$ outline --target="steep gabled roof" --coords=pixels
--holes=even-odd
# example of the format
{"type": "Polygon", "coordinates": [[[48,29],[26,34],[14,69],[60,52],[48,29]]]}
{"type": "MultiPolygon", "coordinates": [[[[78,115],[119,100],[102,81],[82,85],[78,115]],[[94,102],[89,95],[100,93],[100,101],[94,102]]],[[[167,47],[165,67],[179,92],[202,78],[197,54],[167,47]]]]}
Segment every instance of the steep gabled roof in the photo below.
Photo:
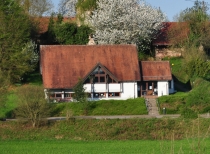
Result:
{"type": "Polygon", "coordinates": [[[77,83],[79,78],[84,79],[93,68],[99,63],[102,65],[116,77],[118,81],[140,81],[140,73],[138,59],[137,50],[135,45],[95,45],[91,46],[81,45],[44,45],[40,47],[41,53],[41,63],[43,82],[45,88],[50,88],[54,89],[61,88],[65,89],[74,87],[77,83]]]}
{"type": "Polygon", "coordinates": [[[145,81],[161,81],[172,80],[171,68],[170,65],[169,61],[142,61],[140,62],[141,68],[140,66],[142,76],[142,80],[145,81]]]}

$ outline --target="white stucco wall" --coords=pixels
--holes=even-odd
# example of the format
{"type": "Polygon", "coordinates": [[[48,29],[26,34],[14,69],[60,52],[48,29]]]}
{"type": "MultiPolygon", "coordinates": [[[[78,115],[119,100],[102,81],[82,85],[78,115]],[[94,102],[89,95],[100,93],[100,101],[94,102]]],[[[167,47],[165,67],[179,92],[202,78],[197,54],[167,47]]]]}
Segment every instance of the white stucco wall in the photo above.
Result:
{"type": "Polygon", "coordinates": [[[157,85],[158,91],[158,96],[169,95],[169,90],[168,81],[158,81],[157,85]]]}
{"type": "Polygon", "coordinates": [[[121,94],[121,98],[123,99],[136,98],[138,97],[137,90],[137,82],[126,82],[125,84],[124,82],[122,88],[123,90],[121,94]]]}
{"type": "MultiPolygon", "coordinates": [[[[120,97],[108,97],[108,94],[106,98],[96,98],[96,100],[101,99],[110,100],[108,99],[113,99],[118,100],[122,99],[137,98],[138,94],[137,96],[137,82],[127,82],[125,83],[114,83],[108,84],[108,87],[106,84],[94,84],[92,85],[94,90],[94,92],[120,92],[120,97]],[[107,90],[106,87],[106,85],[107,86],[107,90]]],[[[84,84],[84,88],[86,89],[85,91],[89,93],[91,92],[91,84],[84,84]]]]}

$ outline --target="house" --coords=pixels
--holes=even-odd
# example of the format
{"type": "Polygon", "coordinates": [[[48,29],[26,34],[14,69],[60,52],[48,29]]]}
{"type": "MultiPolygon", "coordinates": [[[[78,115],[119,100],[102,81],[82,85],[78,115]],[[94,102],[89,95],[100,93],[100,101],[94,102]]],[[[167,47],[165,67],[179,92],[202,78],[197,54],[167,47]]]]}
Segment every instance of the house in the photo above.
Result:
{"type": "Polygon", "coordinates": [[[165,84],[172,80],[169,62],[149,62],[151,63],[143,62],[139,63],[138,59],[137,50],[135,45],[89,45],[91,46],[83,45],[42,45],[40,47],[41,61],[40,59],[41,72],[43,80],[44,88],[50,90],[52,99],[61,100],[72,100],[73,89],[78,82],[79,78],[83,80],[86,91],[90,99],[98,100],[99,99],[123,99],[134,98],[146,95],[166,95],[172,92],[166,88],[171,86],[165,84]],[[147,74],[152,72],[149,69],[153,71],[152,75],[147,74]],[[152,69],[148,67],[152,65],[152,69]],[[153,93],[149,93],[152,89],[153,93]]]}
{"type": "Polygon", "coordinates": [[[169,48],[177,44],[181,44],[183,42],[187,39],[188,39],[189,31],[189,25],[185,22],[165,22],[163,23],[163,27],[164,28],[160,29],[159,35],[152,41],[152,49],[154,52],[156,56],[156,59],[159,60],[165,57],[180,57],[183,50],[182,48],[169,48]]]}
{"type": "Polygon", "coordinates": [[[169,61],[141,61],[140,63],[141,77],[141,81],[140,88],[141,96],[144,95],[155,95],[159,96],[168,95],[175,92],[174,87],[174,83],[172,78],[171,69],[169,61]]]}

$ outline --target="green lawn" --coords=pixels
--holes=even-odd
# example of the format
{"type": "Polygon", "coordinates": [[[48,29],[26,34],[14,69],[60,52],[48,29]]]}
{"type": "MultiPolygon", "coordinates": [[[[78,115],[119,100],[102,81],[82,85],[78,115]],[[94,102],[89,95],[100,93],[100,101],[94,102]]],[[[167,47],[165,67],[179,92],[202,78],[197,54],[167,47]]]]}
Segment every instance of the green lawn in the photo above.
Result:
{"type": "Polygon", "coordinates": [[[96,101],[85,103],[64,103],[52,104],[52,115],[50,116],[66,116],[66,112],[67,110],[71,110],[72,114],[75,115],[121,115],[139,115],[148,114],[147,111],[145,103],[143,98],[135,98],[137,99],[119,100],[104,100],[96,101]]]}
{"type": "MultiPolygon", "coordinates": [[[[34,141],[30,140],[13,140],[9,141],[0,141],[1,154],[114,154],[159,154],[163,153],[167,154],[172,153],[181,153],[188,154],[196,153],[196,150],[199,150],[196,145],[190,143],[198,143],[191,140],[189,144],[187,140],[171,141],[150,141],[146,140],[126,141],[85,141],[79,141],[57,140],[34,141]],[[190,148],[192,144],[195,145],[194,148],[190,148]]],[[[210,153],[210,146],[206,146],[210,144],[210,139],[203,141],[200,147],[200,153],[210,153]]]]}

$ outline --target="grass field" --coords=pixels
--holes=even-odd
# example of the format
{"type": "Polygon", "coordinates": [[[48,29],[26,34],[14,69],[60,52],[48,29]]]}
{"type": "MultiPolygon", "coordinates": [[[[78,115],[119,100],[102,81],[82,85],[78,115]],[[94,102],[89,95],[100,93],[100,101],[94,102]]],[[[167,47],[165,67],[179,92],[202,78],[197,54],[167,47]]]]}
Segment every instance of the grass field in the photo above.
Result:
{"type": "Polygon", "coordinates": [[[88,142],[82,141],[55,140],[36,141],[28,140],[20,140],[0,141],[1,154],[87,154],[144,154],[158,154],[165,153],[163,154],[178,153],[190,154],[195,153],[210,153],[210,146],[206,146],[210,144],[210,139],[203,141],[199,147],[197,144],[198,142],[191,140],[188,143],[188,140],[168,141],[150,141],[146,140],[124,141],[86,141],[88,142]]]}

